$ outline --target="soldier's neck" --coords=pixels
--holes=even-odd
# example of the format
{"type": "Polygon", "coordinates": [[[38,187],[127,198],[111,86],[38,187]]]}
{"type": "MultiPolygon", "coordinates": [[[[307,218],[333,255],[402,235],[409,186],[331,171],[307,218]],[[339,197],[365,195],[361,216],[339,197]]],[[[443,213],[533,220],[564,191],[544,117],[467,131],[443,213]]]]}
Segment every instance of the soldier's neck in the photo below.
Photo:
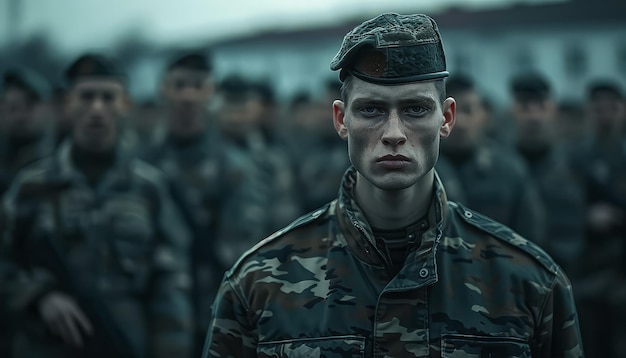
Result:
{"type": "Polygon", "coordinates": [[[385,230],[393,230],[402,228],[414,222],[425,215],[428,211],[434,190],[434,171],[432,170],[414,185],[408,188],[394,191],[382,190],[374,186],[362,176],[358,173],[355,193],[355,197],[357,202],[367,218],[370,226],[385,230]]]}
{"type": "Polygon", "coordinates": [[[106,151],[94,151],[79,147],[78,145],[73,145],[72,148],[71,155],[72,161],[77,170],[78,170],[84,174],[90,184],[95,187],[104,176],[104,175],[114,164],[116,157],[116,152],[114,148],[106,151]]]}

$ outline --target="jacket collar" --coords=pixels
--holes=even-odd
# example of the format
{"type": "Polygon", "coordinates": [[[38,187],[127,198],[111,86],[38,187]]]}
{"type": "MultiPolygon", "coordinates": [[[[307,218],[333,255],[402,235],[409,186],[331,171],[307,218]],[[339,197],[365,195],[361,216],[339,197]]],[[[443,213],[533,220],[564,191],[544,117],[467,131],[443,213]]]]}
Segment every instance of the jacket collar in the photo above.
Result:
{"type": "MultiPolygon", "coordinates": [[[[376,243],[370,226],[364,214],[355,199],[354,193],[357,175],[355,167],[350,167],[344,175],[336,204],[336,214],[348,245],[352,247],[359,258],[371,264],[380,264],[380,253],[376,254],[376,243]]],[[[447,223],[448,213],[447,207],[448,203],[444,188],[437,173],[435,171],[434,191],[428,212],[428,219],[429,227],[422,237],[419,252],[429,248],[434,248],[440,239],[447,223]]]]}

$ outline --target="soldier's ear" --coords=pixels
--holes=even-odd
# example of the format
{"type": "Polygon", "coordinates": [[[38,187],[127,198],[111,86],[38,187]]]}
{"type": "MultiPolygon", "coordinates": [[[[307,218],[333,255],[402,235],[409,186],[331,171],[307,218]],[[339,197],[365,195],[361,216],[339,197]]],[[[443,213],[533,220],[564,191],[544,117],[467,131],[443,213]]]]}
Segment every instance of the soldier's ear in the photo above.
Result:
{"type": "Polygon", "coordinates": [[[345,105],[343,101],[339,100],[335,100],[333,103],[333,122],[335,130],[342,139],[347,140],[347,129],[345,123],[345,105]]]}
{"type": "Polygon", "coordinates": [[[440,129],[440,137],[445,138],[449,136],[454,126],[456,118],[456,103],[453,98],[449,97],[444,102],[442,107],[443,115],[444,119],[440,129]]]}

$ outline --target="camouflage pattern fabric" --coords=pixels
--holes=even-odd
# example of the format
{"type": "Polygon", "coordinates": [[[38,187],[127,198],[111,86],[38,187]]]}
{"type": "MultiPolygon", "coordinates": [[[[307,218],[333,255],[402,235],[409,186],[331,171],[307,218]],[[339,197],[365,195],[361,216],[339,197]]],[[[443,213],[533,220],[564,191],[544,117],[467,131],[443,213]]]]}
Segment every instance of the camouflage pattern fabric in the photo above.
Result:
{"type": "Polygon", "coordinates": [[[410,247],[404,267],[397,275],[390,277],[384,256],[376,247],[369,224],[353,198],[357,172],[352,168],[346,172],[338,199],[298,220],[261,242],[243,256],[225,275],[214,306],[214,314],[205,344],[204,357],[521,357],[583,357],[576,311],[568,278],[547,254],[535,245],[504,226],[447,199],[438,178],[428,217],[431,227],[422,235],[421,244],[410,247]]]}
{"type": "Polygon", "coordinates": [[[0,298],[22,327],[16,340],[15,354],[20,357],[72,357],[74,352],[49,333],[33,307],[44,293],[57,289],[62,282],[45,268],[33,267],[26,269],[16,257],[18,240],[30,240],[35,244],[42,238],[51,238],[61,250],[66,264],[74,279],[99,297],[115,322],[141,357],[184,357],[188,355],[191,341],[191,314],[188,292],[190,284],[188,264],[185,256],[189,243],[188,234],[171,202],[163,178],[156,169],[140,161],[124,159],[120,152],[116,163],[95,188],[88,185],[85,177],[73,166],[70,154],[72,144],[66,141],[55,156],[36,163],[21,171],[4,199],[4,210],[7,220],[0,252],[0,298]],[[58,211],[50,201],[43,199],[25,199],[26,188],[35,184],[44,184],[51,181],[67,183],[67,187],[58,193],[58,211]],[[17,219],[28,215],[32,227],[25,230],[17,219]],[[57,228],[55,222],[62,223],[63,237],[56,236],[57,228]],[[14,233],[27,231],[30,235],[25,238],[14,233]]]}

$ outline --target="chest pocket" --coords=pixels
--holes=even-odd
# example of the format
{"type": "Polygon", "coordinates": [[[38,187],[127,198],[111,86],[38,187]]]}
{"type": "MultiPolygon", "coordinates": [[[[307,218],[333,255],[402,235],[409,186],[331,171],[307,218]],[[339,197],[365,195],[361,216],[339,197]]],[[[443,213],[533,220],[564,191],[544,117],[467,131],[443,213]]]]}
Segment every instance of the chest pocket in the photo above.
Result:
{"type": "Polygon", "coordinates": [[[277,358],[351,358],[364,357],[365,345],[365,338],[357,336],[336,336],[332,337],[309,338],[267,342],[260,342],[257,349],[257,357],[262,358],[268,357],[277,358]]]}
{"type": "Polygon", "coordinates": [[[520,339],[508,337],[490,337],[468,336],[444,336],[442,340],[442,358],[530,358],[532,355],[528,343],[520,339]]]}
{"type": "Polygon", "coordinates": [[[148,241],[153,234],[150,211],[146,202],[136,198],[124,199],[120,198],[107,203],[104,210],[106,215],[110,218],[110,229],[116,238],[124,238],[131,241],[148,241]]]}

